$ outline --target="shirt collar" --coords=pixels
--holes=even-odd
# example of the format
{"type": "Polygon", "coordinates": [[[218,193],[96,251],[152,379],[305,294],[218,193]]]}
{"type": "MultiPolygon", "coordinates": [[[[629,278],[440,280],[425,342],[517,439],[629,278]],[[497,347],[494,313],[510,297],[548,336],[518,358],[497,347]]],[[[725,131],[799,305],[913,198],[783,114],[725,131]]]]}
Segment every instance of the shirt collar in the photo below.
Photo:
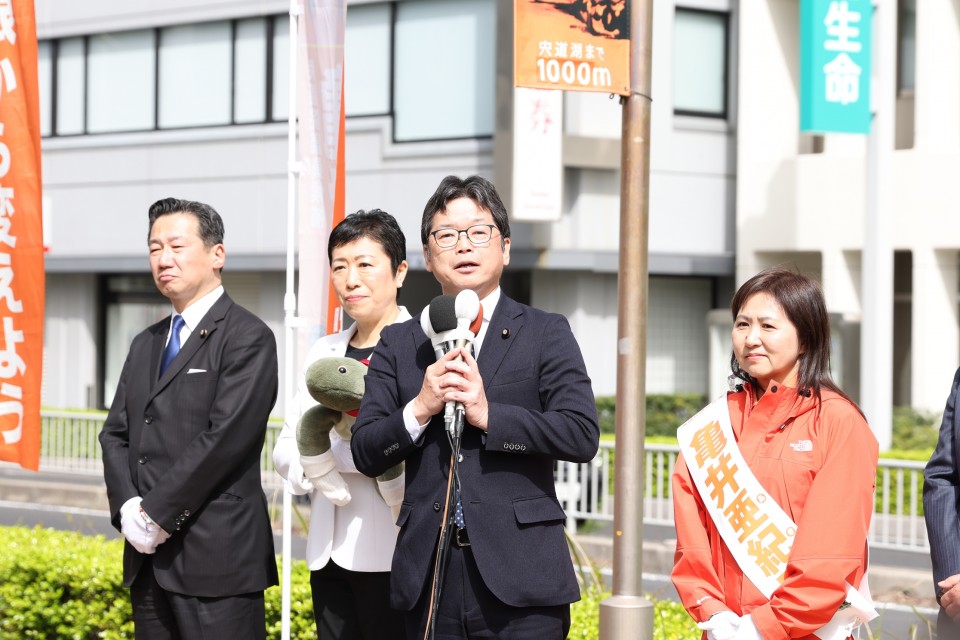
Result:
{"type": "MultiPolygon", "coordinates": [[[[194,330],[201,320],[224,293],[224,287],[220,285],[186,307],[182,313],[186,327],[191,332],[194,330]]],[[[175,309],[172,314],[177,314],[175,309]]]]}
{"type": "Polygon", "coordinates": [[[492,316],[492,314],[498,303],[501,295],[501,290],[499,286],[497,288],[481,300],[483,322],[488,323],[492,316]]]}
{"type": "Polygon", "coordinates": [[[473,342],[474,353],[478,356],[493,313],[498,303],[501,296],[501,290],[498,286],[496,289],[481,300],[482,314],[482,318],[481,327],[473,342]]]}

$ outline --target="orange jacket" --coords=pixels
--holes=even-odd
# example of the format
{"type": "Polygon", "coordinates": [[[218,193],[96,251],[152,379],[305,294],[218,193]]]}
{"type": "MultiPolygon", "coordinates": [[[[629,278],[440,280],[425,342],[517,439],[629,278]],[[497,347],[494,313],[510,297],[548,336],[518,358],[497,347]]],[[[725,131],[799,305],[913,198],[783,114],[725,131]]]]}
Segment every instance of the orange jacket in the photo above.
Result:
{"type": "Polygon", "coordinates": [[[859,587],[867,562],[867,535],[873,508],[879,444],[857,408],[837,394],[823,389],[821,402],[773,381],[758,402],[748,384],[742,391],[728,393],[727,400],[733,430],[742,454],[762,486],[797,523],[797,531],[786,569],[784,581],[769,600],[744,576],[706,510],[682,458],[676,463],[672,480],[677,546],[672,580],[687,611],[699,622],[724,609],[739,615],[750,614],[764,640],[798,639],[817,640],[812,634],[830,620],[845,598],[846,582],[859,587]]]}

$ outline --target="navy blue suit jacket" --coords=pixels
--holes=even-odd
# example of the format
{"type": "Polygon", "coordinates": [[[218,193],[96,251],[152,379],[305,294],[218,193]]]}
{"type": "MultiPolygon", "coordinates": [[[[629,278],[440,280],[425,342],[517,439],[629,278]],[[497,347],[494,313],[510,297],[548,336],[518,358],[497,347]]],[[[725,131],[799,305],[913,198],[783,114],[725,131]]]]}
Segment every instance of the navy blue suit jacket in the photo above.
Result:
{"type": "MultiPolygon", "coordinates": [[[[100,435],[107,492],[114,526],[120,529],[120,508],[130,497],[142,496],[142,508],[172,537],[157,547],[152,564],[157,582],[166,590],[197,597],[222,597],[261,591],[278,582],[271,526],[261,483],[260,460],[268,417],[278,394],[277,348],[272,331],[258,318],[235,303],[224,293],[200,322],[162,376],[157,376],[170,322],[169,317],[138,334],[132,342],[111,407],[100,435]]],[[[145,558],[127,542],[124,552],[124,586],[131,585],[145,558]]]]}
{"type": "MultiPolygon", "coordinates": [[[[556,497],[553,472],[555,460],[590,461],[599,449],[599,433],[594,396],[579,347],[565,318],[522,305],[501,294],[479,353],[478,364],[489,406],[488,433],[468,425],[464,429],[459,467],[464,515],[476,563],[487,587],[502,601],[513,606],[554,606],[579,600],[579,591],[564,533],[564,513],[556,497]]],[[[391,598],[393,607],[410,611],[430,584],[433,553],[438,537],[451,454],[440,412],[431,422],[416,443],[412,441],[403,423],[402,410],[421,390],[425,369],[436,360],[430,341],[423,332],[418,318],[384,328],[368,373],[362,407],[353,429],[352,452],[359,471],[374,477],[401,461],[406,461],[406,490],[398,521],[400,529],[392,566],[391,598]]]]}
{"type": "MultiPolygon", "coordinates": [[[[960,573],[960,469],[960,414],[956,411],[960,394],[960,369],[957,370],[945,408],[936,449],[925,467],[923,495],[924,512],[930,545],[935,590],[936,583],[952,575],[960,573]]],[[[949,620],[941,620],[941,624],[949,624],[949,620]]]]}

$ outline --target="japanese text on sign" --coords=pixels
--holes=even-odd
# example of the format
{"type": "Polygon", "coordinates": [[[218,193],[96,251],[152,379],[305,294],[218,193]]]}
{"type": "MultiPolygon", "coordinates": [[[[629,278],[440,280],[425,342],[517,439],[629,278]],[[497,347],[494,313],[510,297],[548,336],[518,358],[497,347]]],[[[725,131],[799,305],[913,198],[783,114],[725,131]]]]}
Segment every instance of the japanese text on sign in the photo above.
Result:
{"type": "MultiPolygon", "coordinates": [[[[26,371],[26,364],[18,352],[18,345],[24,341],[23,331],[19,331],[11,314],[22,314],[23,306],[14,287],[15,274],[10,251],[16,247],[17,238],[12,232],[12,219],[15,212],[15,189],[4,182],[15,163],[5,136],[5,123],[0,120],[0,300],[6,309],[0,328],[0,419],[4,425],[9,424],[6,416],[13,416],[15,425],[0,432],[6,444],[18,443],[22,436],[23,396],[19,381],[26,371]]],[[[0,0],[0,43],[16,44],[16,32],[14,27],[13,10],[10,0],[0,0]]],[[[0,104],[8,94],[16,91],[18,84],[15,70],[8,56],[0,57],[0,104]]]]}
{"type": "Polygon", "coordinates": [[[830,3],[824,22],[828,38],[824,42],[824,50],[838,53],[823,67],[825,82],[825,95],[827,101],[845,105],[860,100],[860,78],[862,71],[861,67],[855,63],[849,54],[861,51],[862,45],[858,40],[861,31],[856,25],[861,21],[861,13],[850,10],[847,1],[835,1],[830,3]]]}

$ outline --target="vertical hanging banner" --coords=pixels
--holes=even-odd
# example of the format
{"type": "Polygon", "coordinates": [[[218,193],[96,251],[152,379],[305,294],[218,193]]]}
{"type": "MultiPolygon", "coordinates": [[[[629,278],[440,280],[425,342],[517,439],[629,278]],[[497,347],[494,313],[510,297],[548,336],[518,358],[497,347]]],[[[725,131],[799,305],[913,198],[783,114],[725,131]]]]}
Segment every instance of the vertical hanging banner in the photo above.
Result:
{"type": "Polygon", "coordinates": [[[629,5],[628,0],[514,0],[515,16],[514,37],[515,85],[522,87],[602,92],[629,95],[630,74],[629,5]]]}
{"type": "Polygon", "coordinates": [[[41,202],[41,158],[38,77],[38,53],[33,0],[0,0],[0,460],[17,463],[26,468],[38,471],[41,439],[40,403],[42,364],[44,298],[45,292],[41,202]]]}
{"type": "Polygon", "coordinates": [[[871,122],[870,89],[873,0],[800,0],[800,131],[811,133],[869,133],[871,122]]]}
{"type": "Polygon", "coordinates": [[[299,336],[298,353],[302,356],[317,338],[339,329],[337,302],[330,283],[327,243],[332,227],[344,218],[345,194],[344,146],[344,111],[343,82],[346,0],[304,0],[299,33],[298,49],[300,54],[298,103],[300,172],[298,241],[299,259],[298,316],[303,323],[299,336]]]}
{"type": "Polygon", "coordinates": [[[519,221],[558,221],[562,214],[563,175],[562,156],[563,121],[563,91],[525,88],[514,88],[513,173],[510,210],[512,219],[519,221]]]}

